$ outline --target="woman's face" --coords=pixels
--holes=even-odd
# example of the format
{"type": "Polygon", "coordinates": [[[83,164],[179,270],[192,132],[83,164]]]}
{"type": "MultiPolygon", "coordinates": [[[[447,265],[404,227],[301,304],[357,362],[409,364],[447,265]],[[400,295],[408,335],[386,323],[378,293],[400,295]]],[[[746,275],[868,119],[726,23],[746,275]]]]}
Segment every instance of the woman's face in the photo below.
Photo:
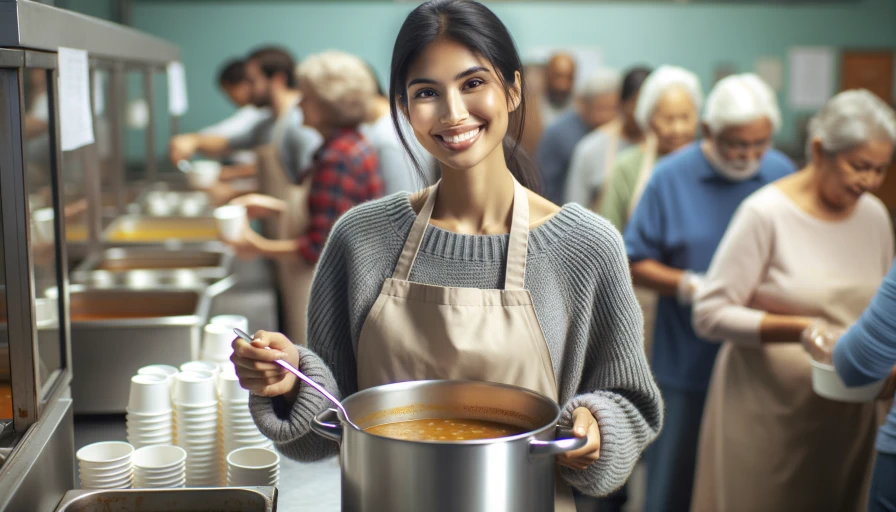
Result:
{"type": "Polygon", "coordinates": [[[854,148],[832,155],[826,154],[822,149],[820,141],[816,140],[813,145],[814,152],[814,165],[818,169],[819,189],[822,201],[835,208],[842,209],[852,207],[865,192],[874,192],[882,185],[892,160],[894,146],[889,142],[881,140],[872,140],[854,148]]]}
{"type": "Polygon", "coordinates": [[[502,142],[507,132],[510,109],[505,91],[498,77],[487,60],[449,39],[431,43],[421,51],[408,70],[406,81],[408,103],[407,114],[416,137],[426,150],[448,168],[463,170],[473,168],[490,158],[500,157],[501,166],[504,162],[502,142]]]}
{"type": "Polygon", "coordinates": [[[652,128],[658,139],[658,150],[660,154],[670,153],[686,145],[694,140],[698,124],[698,116],[696,108],[689,94],[683,89],[679,87],[673,87],[662,94],[654,109],[651,119],[652,128]]]}

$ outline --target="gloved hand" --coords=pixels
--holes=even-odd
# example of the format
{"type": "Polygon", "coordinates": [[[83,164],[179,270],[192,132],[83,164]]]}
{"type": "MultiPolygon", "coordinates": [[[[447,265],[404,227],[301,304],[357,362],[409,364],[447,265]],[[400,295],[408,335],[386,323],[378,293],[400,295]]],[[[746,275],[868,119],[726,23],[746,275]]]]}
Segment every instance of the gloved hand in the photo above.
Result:
{"type": "Polygon", "coordinates": [[[835,344],[844,331],[832,326],[822,319],[815,319],[807,328],[802,331],[800,340],[804,348],[815,361],[826,364],[832,364],[832,353],[835,344]]]}
{"type": "Polygon", "coordinates": [[[684,274],[679,282],[676,297],[680,305],[693,305],[694,299],[699,291],[702,287],[704,282],[705,274],[692,272],[688,270],[684,274]]]}

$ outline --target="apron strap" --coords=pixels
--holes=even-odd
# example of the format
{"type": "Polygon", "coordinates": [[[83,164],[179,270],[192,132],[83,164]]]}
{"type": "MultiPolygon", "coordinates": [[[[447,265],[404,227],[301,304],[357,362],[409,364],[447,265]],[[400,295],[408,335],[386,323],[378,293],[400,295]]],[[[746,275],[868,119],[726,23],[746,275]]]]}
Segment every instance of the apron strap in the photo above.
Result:
{"type": "Polygon", "coordinates": [[[525,188],[514,178],[514,196],[512,220],[507,252],[507,259],[505,277],[505,290],[517,290],[524,289],[524,280],[525,276],[528,244],[529,206],[525,188]]]}
{"type": "Polygon", "coordinates": [[[410,273],[414,263],[432,214],[434,208],[440,182],[429,188],[428,196],[423,206],[417,216],[413,224],[398,261],[392,275],[393,279],[405,281],[409,280],[410,273]]]}
{"type": "Polygon", "coordinates": [[[657,147],[658,143],[656,135],[649,133],[645,140],[644,152],[634,192],[629,204],[628,213],[629,218],[630,218],[639,202],[641,197],[652,174],[657,155],[657,147]]]}
{"type": "MultiPolygon", "coordinates": [[[[505,276],[505,289],[523,289],[526,265],[529,229],[529,205],[524,187],[514,178],[514,196],[511,228],[507,252],[507,262],[505,276]]],[[[392,275],[392,279],[406,281],[408,280],[434,209],[438,191],[439,183],[430,187],[426,201],[415,219],[392,275]]]]}

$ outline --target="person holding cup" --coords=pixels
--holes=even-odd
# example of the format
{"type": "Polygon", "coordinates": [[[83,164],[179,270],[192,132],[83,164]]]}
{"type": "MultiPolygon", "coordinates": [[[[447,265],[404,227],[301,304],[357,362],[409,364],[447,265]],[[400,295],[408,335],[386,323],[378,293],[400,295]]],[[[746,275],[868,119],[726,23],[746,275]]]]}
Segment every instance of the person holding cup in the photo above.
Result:
{"type": "Polygon", "coordinates": [[[297,73],[300,82],[305,123],[323,135],[324,143],[316,154],[309,172],[300,183],[292,184],[278,170],[280,166],[272,154],[258,152],[258,161],[264,194],[250,194],[233,199],[231,206],[244,208],[248,219],[263,217],[269,222],[264,234],[257,233],[242,219],[242,235],[235,239],[225,238],[240,258],[265,257],[276,261],[278,284],[284,315],[282,325],[285,332],[295,343],[304,344],[306,311],[310,286],[315,266],[332,227],[341,215],[352,207],[383,195],[383,184],[376,151],[358,130],[366,119],[376,92],[376,85],[364,61],[353,55],[338,51],[329,51],[309,56],[299,65],[297,73]]]}
{"type": "Polygon", "coordinates": [[[838,330],[853,324],[870,301],[894,257],[893,231],[887,209],[872,193],[882,184],[896,145],[896,118],[892,109],[867,90],[850,90],[833,97],[810,122],[809,163],[804,169],[759,189],[744,201],[735,214],[715,254],[693,309],[693,326],[702,339],[723,341],[712,375],[701,429],[692,510],[696,512],[727,510],[862,510],[876,422],[874,404],[838,402],[821,397],[813,391],[810,358],[798,342],[822,324],[838,330]]]}

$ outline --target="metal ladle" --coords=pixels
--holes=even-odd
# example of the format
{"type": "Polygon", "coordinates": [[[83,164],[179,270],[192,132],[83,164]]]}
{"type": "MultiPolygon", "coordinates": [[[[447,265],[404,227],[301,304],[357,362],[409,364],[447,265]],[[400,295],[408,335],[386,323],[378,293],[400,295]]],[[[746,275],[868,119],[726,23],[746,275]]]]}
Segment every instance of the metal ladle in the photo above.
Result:
{"type": "MultiPolygon", "coordinates": [[[[284,360],[275,360],[274,362],[281,366],[312,387],[337,406],[342,413],[348,424],[358,430],[362,430],[350,420],[348,413],[339,400],[329,392],[321,385],[300,371],[284,360]]],[[[254,339],[239,328],[234,328],[234,332],[242,339],[251,344],[254,339]]],[[[269,346],[265,348],[270,350],[269,346]]]]}

